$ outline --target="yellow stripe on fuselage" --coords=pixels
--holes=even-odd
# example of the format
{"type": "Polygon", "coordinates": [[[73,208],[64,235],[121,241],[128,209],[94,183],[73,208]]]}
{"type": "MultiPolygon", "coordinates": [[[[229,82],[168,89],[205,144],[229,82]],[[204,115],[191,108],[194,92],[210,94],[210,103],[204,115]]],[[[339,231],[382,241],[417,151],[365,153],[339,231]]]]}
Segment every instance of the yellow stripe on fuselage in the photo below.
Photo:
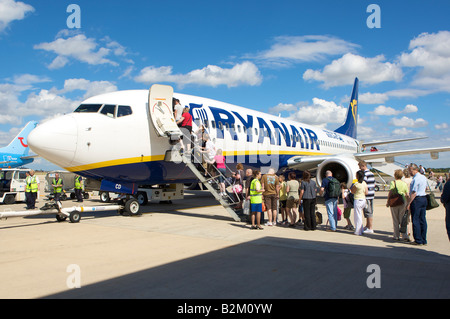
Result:
{"type": "MultiPolygon", "coordinates": [[[[113,160],[77,166],[69,167],[65,167],[66,170],[72,172],[86,171],[101,168],[112,167],[121,165],[143,163],[147,162],[160,161],[164,160],[165,155],[155,155],[153,156],[145,156],[113,160]]],[[[224,151],[224,156],[234,156],[257,155],[290,155],[294,156],[305,155],[309,156],[330,155],[330,153],[309,152],[301,151],[272,151],[224,151]]]]}

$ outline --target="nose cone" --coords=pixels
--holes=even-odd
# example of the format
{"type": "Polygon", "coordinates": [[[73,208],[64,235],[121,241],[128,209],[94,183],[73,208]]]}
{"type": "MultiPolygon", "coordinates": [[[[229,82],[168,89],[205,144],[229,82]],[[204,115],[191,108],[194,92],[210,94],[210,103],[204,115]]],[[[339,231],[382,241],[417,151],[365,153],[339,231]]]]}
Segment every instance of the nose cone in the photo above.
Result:
{"type": "Polygon", "coordinates": [[[42,157],[55,164],[63,168],[71,166],[77,146],[77,124],[75,119],[70,115],[65,115],[65,116],[50,120],[36,127],[28,136],[28,144],[31,150],[42,157]]]}

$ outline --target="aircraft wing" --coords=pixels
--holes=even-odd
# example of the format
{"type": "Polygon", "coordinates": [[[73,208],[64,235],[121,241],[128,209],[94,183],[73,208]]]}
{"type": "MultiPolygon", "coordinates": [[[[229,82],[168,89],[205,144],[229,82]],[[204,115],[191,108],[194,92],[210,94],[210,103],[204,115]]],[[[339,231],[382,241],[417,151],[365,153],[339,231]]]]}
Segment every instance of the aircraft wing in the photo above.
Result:
{"type": "Polygon", "coordinates": [[[311,169],[315,168],[327,159],[339,157],[344,159],[347,158],[353,158],[357,160],[363,160],[370,163],[372,161],[370,160],[381,159],[389,163],[393,163],[396,156],[401,156],[419,154],[430,154],[432,159],[438,159],[440,152],[450,152],[450,147],[439,147],[435,148],[428,148],[404,150],[392,151],[384,151],[366,152],[351,154],[334,154],[319,156],[293,156],[288,160],[287,165],[290,168],[301,170],[311,169]]]}
{"type": "Polygon", "coordinates": [[[439,159],[439,152],[446,152],[450,151],[450,147],[438,147],[436,148],[432,148],[412,149],[408,150],[388,151],[384,151],[366,152],[354,154],[354,157],[359,160],[369,161],[373,159],[377,159],[384,158],[386,162],[392,163],[394,161],[394,157],[399,156],[411,155],[418,154],[425,154],[429,153],[432,159],[439,159]]]}
{"type": "Polygon", "coordinates": [[[417,137],[415,138],[410,138],[393,140],[381,141],[366,142],[362,142],[361,145],[362,147],[375,146],[387,144],[397,143],[402,142],[424,139],[429,138],[427,137],[417,137]]]}

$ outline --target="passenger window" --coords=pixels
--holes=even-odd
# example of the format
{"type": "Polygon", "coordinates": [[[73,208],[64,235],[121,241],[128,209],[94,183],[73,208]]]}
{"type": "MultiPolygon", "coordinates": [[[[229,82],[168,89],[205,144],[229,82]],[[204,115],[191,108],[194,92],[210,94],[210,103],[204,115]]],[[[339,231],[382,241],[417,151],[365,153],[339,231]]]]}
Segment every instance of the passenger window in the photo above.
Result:
{"type": "Polygon", "coordinates": [[[115,110],[115,105],[104,105],[100,112],[100,113],[112,118],[114,118],[115,110]]]}
{"type": "Polygon", "coordinates": [[[82,104],[73,112],[76,113],[97,113],[101,107],[103,105],[101,104],[82,104]]]}
{"type": "Polygon", "coordinates": [[[216,127],[216,122],[215,121],[211,121],[211,126],[214,130],[216,127]]]}
{"type": "Polygon", "coordinates": [[[120,105],[118,106],[117,117],[121,117],[125,116],[130,115],[132,114],[132,110],[130,106],[126,106],[120,105]]]}

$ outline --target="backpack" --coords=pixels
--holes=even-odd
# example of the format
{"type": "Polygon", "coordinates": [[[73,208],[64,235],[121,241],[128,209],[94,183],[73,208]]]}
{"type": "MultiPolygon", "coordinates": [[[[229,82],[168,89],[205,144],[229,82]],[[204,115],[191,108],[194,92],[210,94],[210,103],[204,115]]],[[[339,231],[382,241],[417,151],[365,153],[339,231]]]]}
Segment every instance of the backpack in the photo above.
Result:
{"type": "Polygon", "coordinates": [[[329,198],[338,198],[340,194],[341,190],[339,181],[336,178],[332,177],[328,177],[329,181],[327,190],[327,194],[329,198]]]}
{"type": "Polygon", "coordinates": [[[354,206],[354,194],[349,191],[348,195],[343,199],[346,201],[348,209],[349,208],[353,208],[354,206]]]}

